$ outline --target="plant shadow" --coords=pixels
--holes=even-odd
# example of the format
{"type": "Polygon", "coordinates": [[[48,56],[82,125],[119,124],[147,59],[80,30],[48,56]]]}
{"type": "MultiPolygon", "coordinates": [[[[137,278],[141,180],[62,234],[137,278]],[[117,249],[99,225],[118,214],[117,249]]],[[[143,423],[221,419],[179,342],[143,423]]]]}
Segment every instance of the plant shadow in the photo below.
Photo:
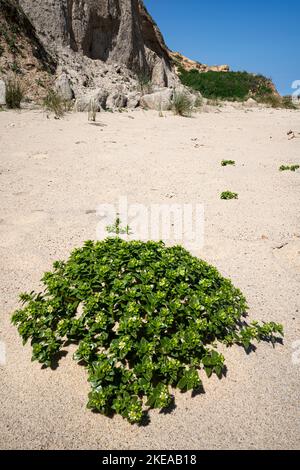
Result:
{"type": "Polygon", "coordinates": [[[197,396],[202,395],[206,393],[204,388],[202,384],[200,386],[195,389],[192,390],[191,397],[193,398],[197,396]]]}
{"type": "Polygon", "coordinates": [[[177,406],[175,402],[175,398],[176,397],[172,396],[172,399],[169,405],[166,407],[160,410],[159,414],[171,414],[177,407],[177,406]]]}
{"type": "Polygon", "coordinates": [[[142,419],[141,420],[138,424],[138,427],[145,427],[149,425],[151,421],[148,411],[143,411],[142,419]]]}
{"type": "MultiPolygon", "coordinates": [[[[55,355],[54,355],[51,361],[50,368],[50,369],[54,371],[55,370],[59,367],[59,363],[60,359],[67,356],[68,352],[69,351],[63,350],[62,350],[55,355]]],[[[42,370],[48,368],[47,366],[43,364],[41,367],[42,370]]]]}
{"type": "Polygon", "coordinates": [[[225,378],[227,377],[228,369],[226,365],[224,365],[222,370],[222,374],[219,378],[221,381],[223,377],[225,378]]]}

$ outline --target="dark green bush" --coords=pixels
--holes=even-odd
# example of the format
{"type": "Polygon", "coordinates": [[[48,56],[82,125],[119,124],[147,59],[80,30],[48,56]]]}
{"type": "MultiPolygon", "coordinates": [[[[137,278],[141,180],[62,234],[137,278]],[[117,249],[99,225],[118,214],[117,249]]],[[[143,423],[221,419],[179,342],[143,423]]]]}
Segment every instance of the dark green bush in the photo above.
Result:
{"type": "Polygon", "coordinates": [[[274,91],[271,86],[270,80],[261,75],[256,75],[245,72],[216,72],[210,71],[206,73],[202,73],[195,69],[188,71],[186,71],[181,67],[179,76],[183,84],[192,88],[200,92],[206,98],[210,99],[243,100],[247,99],[250,95],[261,97],[267,95],[272,95],[274,91]]]}
{"type": "Polygon", "coordinates": [[[67,262],[59,261],[54,263],[52,272],[45,273],[43,279],[45,289],[43,293],[21,294],[23,308],[15,312],[12,319],[25,343],[30,339],[33,350],[32,358],[49,367],[58,358],[62,348],[70,342],[78,344],[74,359],[86,367],[91,388],[87,407],[104,414],[118,413],[133,423],[141,421],[145,413],[145,407],[166,409],[172,402],[170,387],[177,387],[183,391],[200,389],[201,383],[198,370],[203,367],[209,377],[214,373],[221,378],[224,370],[224,356],[215,350],[217,341],[230,345],[236,343],[249,348],[252,340],[276,341],[274,334],[282,335],[282,327],[274,323],[260,325],[254,321],[249,327],[241,321],[247,309],[246,301],[241,292],[219,274],[215,268],[192,256],[180,246],[166,248],[162,242],[126,242],[117,237],[98,242],[87,241],[82,248],[74,250],[67,262]]]}

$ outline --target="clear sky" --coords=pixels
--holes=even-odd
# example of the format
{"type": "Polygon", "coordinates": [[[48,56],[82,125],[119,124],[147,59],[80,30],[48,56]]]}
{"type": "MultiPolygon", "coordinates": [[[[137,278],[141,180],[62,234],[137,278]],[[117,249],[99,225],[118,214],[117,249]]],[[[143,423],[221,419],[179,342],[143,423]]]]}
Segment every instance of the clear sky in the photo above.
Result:
{"type": "Polygon", "coordinates": [[[143,0],[146,6],[163,33],[166,42],[170,49],[180,52],[192,59],[211,65],[229,64],[232,70],[245,70],[249,72],[260,73],[273,79],[280,93],[284,95],[292,93],[291,85],[293,81],[300,80],[300,1],[284,0],[143,0]]]}

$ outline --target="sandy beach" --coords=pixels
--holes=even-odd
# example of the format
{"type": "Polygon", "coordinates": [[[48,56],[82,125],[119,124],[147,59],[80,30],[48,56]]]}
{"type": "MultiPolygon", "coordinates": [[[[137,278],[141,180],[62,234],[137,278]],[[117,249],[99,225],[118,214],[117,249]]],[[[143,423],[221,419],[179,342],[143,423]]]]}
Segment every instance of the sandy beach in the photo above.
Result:
{"type": "Polygon", "coordinates": [[[229,106],[195,114],[190,118],[182,118],[166,112],[162,118],[155,110],[98,114],[96,125],[88,122],[86,113],[71,113],[57,121],[40,110],[0,111],[0,260],[0,339],[6,350],[6,362],[0,365],[0,449],[298,449],[300,445],[300,415],[299,411],[300,349],[300,170],[279,172],[280,165],[300,163],[300,111],[264,109],[238,109],[229,106]],[[11,314],[18,306],[18,293],[39,289],[41,275],[50,268],[54,260],[67,258],[71,249],[96,236],[97,219],[96,208],[100,203],[116,203],[120,196],[127,196],[130,203],[170,203],[170,193],[173,203],[203,204],[205,211],[205,229],[204,246],[193,252],[213,265],[243,291],[249,303],[249,318],[283,323],[285,332],[284,344],[275,347],[261,342],[254,353],[247,355],[242,348],[235,347],[224,350],[228,372],[222,380],[202,377],[206,393],[191,398],[191,393],[176,393],[176,409],[169,414],[150,411],[151,422],[145,427],[133,426],[119,416],[110,419],[85,409],[89,389],[85,370],[72,359],[73,347],[55,370],[43,369],[37,362],[32,362],[30,345],[23,346],[17,331],[10,323],[11,314]],[[220,199],[221,191],[237,191],[239,200],[225,201],[220,199]],[[236,167],[221,167],[223,158],[236,161],[236,167]],[[289,140],[287,133],[294,130],[296,138],[289,140]]]}

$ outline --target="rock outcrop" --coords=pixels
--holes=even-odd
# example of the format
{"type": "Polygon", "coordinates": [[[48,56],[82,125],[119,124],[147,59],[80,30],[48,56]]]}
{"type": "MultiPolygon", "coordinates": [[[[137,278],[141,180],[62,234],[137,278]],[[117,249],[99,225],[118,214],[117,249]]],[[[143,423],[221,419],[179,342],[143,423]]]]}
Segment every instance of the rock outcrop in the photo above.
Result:
{"type": "Polygon", "coordinates": [[[165,88],[158,91],[149,94],[145,94],[141,99],[141,106],[146,109],[150,109],[160,111],[164,111],[170,109],[173,96],[173,90],[169,88],[165,88]]]}
{"type": "Polygon", "coordinates": [[[182,67],[184,70],[189,71],[196,68],[200,72],[206,72],[210,71],[221,72],[229,72],[230,70],[229,65],[216,65],[210,66],[190,59],[186,57],[178,52],[169,52],[175,71],[178,67],[182,67]]]}
{"type": "Polygon", "coordinates": [[[48,52],[41,42],[36,32],[34,27],[16,0],[0,0],[0,78],[5,79],[12,74],[16,74],[22,78],[22,83],[26,91],[27,98],[36,98],[40,96],[44,93],[46,87],[50,86],[53,81],[53,75],[56,69],[56,63],[54,58],[48,52]]]}
{"type": "Polygon", "coordinates": [[[141,0],[19,0],[19,2],[34,25],[45,46],[58,54],[58,58],[72,51],[92,60],[102,61],[108,64],[122,64],[135,73],[149,76],[154,84],[160,86],[170,86],[175,78],[171,69],[169,54],[161,34],[141,0]]]}
{"type": "Polygon", "coordinates": [[[55,80],[54,88],[60,97],[65,101],[71,101],[74,97],[74,93],[71,84],[70,80],[65,73],[62,73],[61,75],[57,77],[56,82],[55,80]]]}

